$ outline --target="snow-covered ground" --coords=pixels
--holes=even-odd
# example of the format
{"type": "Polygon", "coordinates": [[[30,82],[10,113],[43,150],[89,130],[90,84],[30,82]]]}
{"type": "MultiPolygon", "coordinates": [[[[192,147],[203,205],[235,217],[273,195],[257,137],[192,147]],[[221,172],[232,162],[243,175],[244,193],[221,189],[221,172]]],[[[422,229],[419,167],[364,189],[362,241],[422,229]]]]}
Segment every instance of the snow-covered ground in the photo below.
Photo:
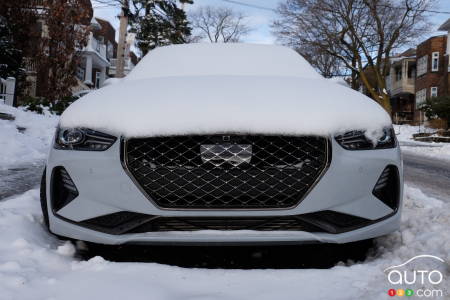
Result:
{"type": "Polygon", "coordinates": [[[414,141],[412,138],[413,133],[434,132],[436,131],[434,129],[428,128],[421,126],[399,125],[394,125],[398,140],[399,140],[402,151],[405,152],[418,155],[425,156],[432,158],[444,160],[450,160],[450,143],[435,143],[414,141]]]}
{"type": "MultiPolygon", "coordinates": [[[[419,254],[435,255],[450,262],[450,204],[428,197],[419,190],[412,187],[406,187],[405,204],[401,231],[385,237],[377,239],[375,254],[362,263],[352,264],[343,264],[327,270],[312,269],[294,270],[224,270],[190,269],[151,263],[120,263],[106,261],[100,257],[95,257],[87,261],[81,261],[74,258],[75,247],[68,242],[62,242],[51,236],[44,230],[39,205],[37,188],[5,202],[0,202],[0,300],[81,299],[273,299],[388,299],[387,290],[394,287],[388,283],[385,268],[402,263],[419,254]]],[[[441,289],[449,296],[450,288],[448,284],[449,270],[444,271],[445,280],[438,286],[433,286],[432,289],[441,289]]],[[[420,284],[407,287],[414,290],[425,287],[420,284]]]]}
{"type": "Polygon", "coordinates": [[[43,115],[38,114],[11,107],[6,105],[0,104],[0,112],[9,114],[15,116],[15,121],[0,120],[0,169],[5,169],[14,166],[30,164],[45,159],[48,152],[49,146],[59,119],[57,116],[51,114],[46,111],[43,115]],[[22,134],[16,127],[22,127],[27,129],[22,134]]]}

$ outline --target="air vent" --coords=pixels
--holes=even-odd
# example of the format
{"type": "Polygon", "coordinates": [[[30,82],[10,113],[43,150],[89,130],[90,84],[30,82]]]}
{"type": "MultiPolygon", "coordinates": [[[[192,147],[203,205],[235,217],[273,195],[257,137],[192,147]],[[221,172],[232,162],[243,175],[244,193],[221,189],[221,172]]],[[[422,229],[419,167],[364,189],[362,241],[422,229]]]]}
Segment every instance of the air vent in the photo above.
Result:
{"type": "Polygon", "coordinates": [[[374,196],[375,196],[388,206],[394,210],[397,210],[399,205],[399,176],[397,167],[390,165],[384,169],[377,182],[372,192],[374,196]]]}
{"type": "Polygon", "coordinates": [[[51,184],[52,192],[51,202],[52,204],[52,210],[55,212],[59,210],[68,204],[73,200],[79,195],[78,191],[74,183],[65,168],[61,167],[56,167],[53,169],[52,180],[52,186],[51,184]]]}

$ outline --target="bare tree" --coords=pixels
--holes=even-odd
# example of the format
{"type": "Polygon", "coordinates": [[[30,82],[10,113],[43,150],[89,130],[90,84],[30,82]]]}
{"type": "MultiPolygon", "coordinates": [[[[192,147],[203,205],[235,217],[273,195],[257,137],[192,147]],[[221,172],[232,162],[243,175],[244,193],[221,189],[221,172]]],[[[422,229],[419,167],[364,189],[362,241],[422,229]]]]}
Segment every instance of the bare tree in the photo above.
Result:
{"type": "Polygon", "coordinates": [[[47,0],[43,2],[45,9],[42,17],[45,21],[47,33],[41,37],[39,42],[39,46],[35,54],[37,72],[46,76],[38,76],[40,89],[39,93],[52,103],[71,95],[71,88],[77,84],[77,80],[75,75],[77,67],[81,59],[80,53],[77,50],[81,49],[87,45],[89,32],[88,27],[93,15],[90,0],[71,0],[61,1],[47,0]]]}
{"type": "Polygon", "coordinates": [[[246,21],[246,16],[227,7],[215,7],[207,6],[198,8],[197,10],[190,14],[189,18],[194,31],[198,31],[198,37],[202,39],[206,39],[213,43],[228,43],[239,42],[243,36],[247,35],[251,30],[246,21]]]}
{"type": "Polygon", "coordinates": [[[279,19],[273,23],[274,32],[282,42],[300,49],[309,47],[317,50],[317,53],[327,54],[343,64],[347,70],[351,70],[353,79],[357,79],[366,89],[374,100],[380,103],[387,111],[391,112],[390,98],[386,90],[386,77],[389,70],[389,60],[391,53],[397,49],[409,44],[418,37],[425,33],[428,27],[425,16],[426,12],[436,0],[287,0],[277,8],[279,19]]]}

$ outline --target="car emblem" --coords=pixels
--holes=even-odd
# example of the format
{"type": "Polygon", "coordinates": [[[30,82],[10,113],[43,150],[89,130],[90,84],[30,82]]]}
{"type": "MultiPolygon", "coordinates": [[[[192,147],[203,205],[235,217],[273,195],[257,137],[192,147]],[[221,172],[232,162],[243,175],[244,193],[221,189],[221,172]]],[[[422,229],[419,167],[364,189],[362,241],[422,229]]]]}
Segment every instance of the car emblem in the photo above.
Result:
{"type": "Polygon", "coordinates": [[[230,164],[233,166],[238,166],[244,163],[250,163],[252,155],[252,145],[248,144],[204,144],[200,146],[201,160],[205,163],[211,163],[215,166],[220,166],[226,164],[230,164]]]}

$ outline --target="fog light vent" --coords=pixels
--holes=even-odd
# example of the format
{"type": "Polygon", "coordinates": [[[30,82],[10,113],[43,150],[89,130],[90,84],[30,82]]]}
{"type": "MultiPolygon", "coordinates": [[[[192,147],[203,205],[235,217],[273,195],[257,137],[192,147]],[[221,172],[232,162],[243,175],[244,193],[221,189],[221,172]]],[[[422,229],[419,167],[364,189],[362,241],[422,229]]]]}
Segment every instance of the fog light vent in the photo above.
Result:
{"type": "Polygon", "coordinates": [[[78,191],[75,185],[67,171],[62,167],[57,167],[53,169],[52,180],[52,210],[55,212],[59,210],[68,204],[73,200],[79,195],[78,191]]]}
{"type": "Polygon", "coordinates": [[[385,168],[379,178],[372,192],[374,196],[375,196],[388,206],[394,210],[397,210],[399,205],[399,176],[397,167],[390,165],[385,168]]]}

